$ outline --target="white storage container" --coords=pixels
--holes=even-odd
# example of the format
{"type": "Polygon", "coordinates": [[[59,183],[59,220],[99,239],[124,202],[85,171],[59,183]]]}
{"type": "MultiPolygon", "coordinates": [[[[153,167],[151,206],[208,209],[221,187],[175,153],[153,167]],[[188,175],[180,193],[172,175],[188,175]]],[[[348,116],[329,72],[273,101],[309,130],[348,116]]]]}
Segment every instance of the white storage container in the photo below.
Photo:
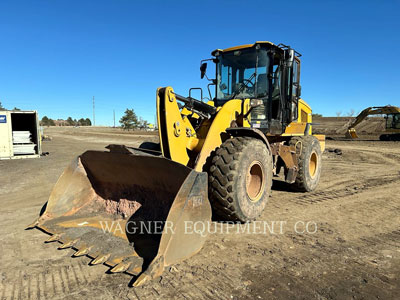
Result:
{"type": "Polygon", "coordinates": [[[39,128],[39,121],[37,111],[0,111],[0,159],[12,159],[25,158],[40,157],[41,151],[41,138],[39,128]]]}

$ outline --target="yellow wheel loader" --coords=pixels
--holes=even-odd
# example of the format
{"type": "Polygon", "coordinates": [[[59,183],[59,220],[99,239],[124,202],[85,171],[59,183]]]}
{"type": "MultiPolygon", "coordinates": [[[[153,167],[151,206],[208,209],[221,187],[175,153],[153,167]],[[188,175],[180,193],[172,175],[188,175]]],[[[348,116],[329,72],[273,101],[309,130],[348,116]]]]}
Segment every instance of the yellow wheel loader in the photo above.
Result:
{"type": "Polygon", "coordinates": [[[400,107],[397,107],[388,105],[388,106],[373,107],[369,107],[365,109],[352,121],[347,130],[346,134],[346,138],[354,139],[358,138],[355,127],[368,117],[368,116],[373,115],[385,115],[386,123],[386,127],[385,131],[389,133],[380,135],[380,140],[385,141],[400,141],[400,107]]]}
{"type": "Polygon", "coordinates": [[[108,151],[87,151],[75,159],[58,180],[39,218],[27,228],[38,228],[51,235],[47,242],[60,242],[60,248],[72,248],[76,250],[74,256],[86,255],[93,259],[91,264],[103,263],[111,268],[110,272],[125,272],[134,276],[135,287],[160,275],[166,267],[187,258],[200,250],[205,242],[205,231],[193,230],[199,223],[201,228],[210,223],[212,215],[216,219],[243,222],[254,220],[262,213],[270,196],[273,176],[279,176],[294,189],[303,192],[313,191],[319,182],[321,171],[321,154],[325,146],[325,137],[312,135],[311,109],[300,97],[300,54],[288,46],[264,42],[255,43],[212,52],[213,58],[201,62],[201,77],[205,77],[211,82],[208,86],[209,97],[198,100],[191,96],[193,89],[189,90],[189,96],[185,97],[175,93],[171,87],[159,88],[156,94],[159,140],[160,144],[144,143],[138,148],[132,148],[121,145],[108,145],[108,151]],[[206,73],[207,61],[212,61],[216,67],[215,79],[208,79],[206,73]],[[211,86],[215,87],[215,97],[211,96],[211,86]]]}

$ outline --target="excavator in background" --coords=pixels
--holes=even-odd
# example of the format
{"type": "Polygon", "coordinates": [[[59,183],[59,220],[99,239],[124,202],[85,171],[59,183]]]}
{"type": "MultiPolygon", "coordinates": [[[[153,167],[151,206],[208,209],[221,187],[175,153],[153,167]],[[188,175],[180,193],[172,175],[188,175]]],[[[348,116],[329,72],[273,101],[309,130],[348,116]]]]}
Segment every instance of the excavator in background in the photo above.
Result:
{"type": "Polygon", "coordinates": [[[134,276],[134,287],[163,274],[165,268],[190,256],[202,249],[211,218],[239,222],[248,222],[256,219],[263,211],[270,196],[273,176],[279,176],[287,183],[287,187],[302,192],[313,191],[317,187],[321,172],[321,157],[325,147],[325,136],[312,134],[312,112],[310,106],[300,98],[300,54],[289,46],[267,42],[256,43],[212,51],[212,58],[200,62],[201,78],[206,77],[210,82],[208,86],[209,100],[202,96],[202,89],[191,88],[187,97],[177,94],[171,87],[157,88],[156,98],[159,144],[145,142],[138,149],[120,145],[108,145],[108,151],[87,151],[75,159],[66,169],[56,183],[39,217],[28,228],[38,228],[52,236],[46,242],[59,242],[61,249],[72,248],[76,250],[74,256],[86,255],[92,259],[91,264],[104,264],[111,267],[110,272],[125,272],[134,276]],[[206,73],[207,61],[215,62],[215,79],[208,79],[206,73]],[[191,96],[194,89],[200,90],[202,99],[198,100],[191,96]],[[215,97],[211,96],[210,86],[215,86],[215,97]]]}
{"type": "Polygon", "coordinates": [[[380,140],[385,141],[400,141],[400,107],[392,106],[389,105],[387,106],[369,107],[365,109],[351,122],[346,133],[347,138],[355,139],[359,137],[356,132],[355,127],[368,117],[368,116],[373,115],[385,115],[386,127],[385,131],[389,133],[380,135],[380,140]]]}

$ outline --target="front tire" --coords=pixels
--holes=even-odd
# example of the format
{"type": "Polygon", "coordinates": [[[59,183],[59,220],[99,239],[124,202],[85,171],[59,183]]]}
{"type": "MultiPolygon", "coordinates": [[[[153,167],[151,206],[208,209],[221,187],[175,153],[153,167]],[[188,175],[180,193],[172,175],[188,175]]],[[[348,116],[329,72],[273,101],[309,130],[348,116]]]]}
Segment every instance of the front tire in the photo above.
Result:
{"type": "Polygon", "coordinates": [[[272,156],[266,145],[260,140],[254,138],[244,137],[235,137],[227,140],[216,150],[209,167],[209,197],[213,210],[213,214],[219,218],[224,220],[245,222],[255,220],[263,211],[270,195],[272,183],[272,156]]]}

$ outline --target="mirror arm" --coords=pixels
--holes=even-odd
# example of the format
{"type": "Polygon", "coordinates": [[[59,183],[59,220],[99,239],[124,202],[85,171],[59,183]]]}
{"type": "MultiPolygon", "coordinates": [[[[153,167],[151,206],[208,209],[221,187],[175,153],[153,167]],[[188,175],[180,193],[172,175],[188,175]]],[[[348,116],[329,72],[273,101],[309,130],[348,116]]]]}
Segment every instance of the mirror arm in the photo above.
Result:
{"type": "Polygon", "coordinates": [[[201,78],[206,77],[207,80],[213,82],[213,79],[209,79],[206,73],[207,68],[207,64],[206,61],[211,61],[215,63],[215,58],[211,58],[209,59],[205,59],[201,60],[200,64],[201,64],[200,68],[201,74],[201,78]],[[204,67],[204,71],[203,69],[204,67]]]}
{"type": "Polygon", "coordinates": [[[216,85],[215,81],[214,83],[215,79],[212,79],[212,83],[210,83],[207,85],[208,93],[209,91],[210,101],[212,99],[212,95],[210,90],[210,86],[212,85],[216,85]]]}

